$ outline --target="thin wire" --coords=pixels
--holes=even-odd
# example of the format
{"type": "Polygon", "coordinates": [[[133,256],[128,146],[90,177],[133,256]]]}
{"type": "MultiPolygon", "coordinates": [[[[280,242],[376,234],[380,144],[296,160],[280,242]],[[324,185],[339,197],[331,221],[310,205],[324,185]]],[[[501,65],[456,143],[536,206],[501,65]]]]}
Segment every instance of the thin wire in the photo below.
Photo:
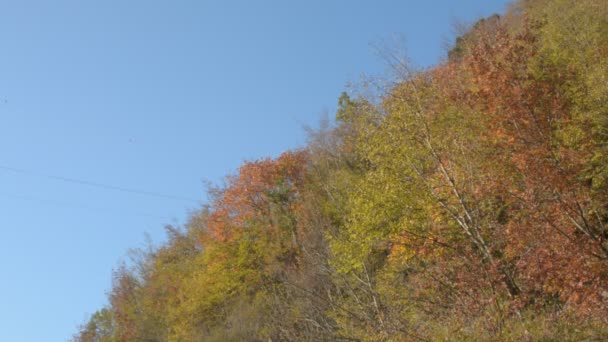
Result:
{"type": "Polygon", "coordinates": [[[141,212],[135,212],[131,211],[127,212],[123,212],[106,208],[89,206],[67,202],[58,201],[28,196],[0,192],[0,196],[16,199],[23,200],[31,201],[43,204],[69,208],[76,209],[82,209],[98,213],[103,212],[124,215],[153,218],[164,220],[169,220],[169,217],[165,217],[157,215],[141,212]]]}
{"type": "Polygon", "coordinates": [[[107,190],[111,190],[153,197],[184,201],[200,203],[200,201],[190,198],[142,190],[128,188],[112,185],[72,178],[40,173],[35,172],[23,169],[0,165],[0,170],[3,170],[21,174],[46,178],[57,180],[65,182],[94,187],[102,188],[107,190]]]}

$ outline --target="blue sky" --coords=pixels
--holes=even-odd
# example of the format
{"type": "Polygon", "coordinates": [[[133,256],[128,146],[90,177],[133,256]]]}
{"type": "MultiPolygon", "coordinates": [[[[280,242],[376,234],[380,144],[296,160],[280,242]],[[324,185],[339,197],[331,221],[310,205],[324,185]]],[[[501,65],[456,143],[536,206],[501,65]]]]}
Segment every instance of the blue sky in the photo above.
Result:
{"type": "Polygon", "coordinates": [[[406,37],[408,56],[419,66],[435,65],[443,56],[442,41],[450,36],[453,19],[468,21],[497,12],[504,12],[506,1],[443,0],[411,1],[159,1],[147,0],[63,1],[0,1],[0,256],[2,271],[0,286],[0,341],[66,341],[87,317],[106,302],[106,292],[110,289],[112,269],[125,259],[129,248],[144,246],[146,231],[156,243],[164,241],[163,227],[166,223],[181,224],[205,199],[205,180],[217,184],[244,161],[275,155],[306,143],[303,125],[315,126],[322,113],[335,111],[337,98],[349,82],[357,82],[362,74],[381,75],[387,68],[371,46],[398,33],[406,37]],[[188,198],[194,201],[163,198],[62,181],[54,176],[188,198]]]}

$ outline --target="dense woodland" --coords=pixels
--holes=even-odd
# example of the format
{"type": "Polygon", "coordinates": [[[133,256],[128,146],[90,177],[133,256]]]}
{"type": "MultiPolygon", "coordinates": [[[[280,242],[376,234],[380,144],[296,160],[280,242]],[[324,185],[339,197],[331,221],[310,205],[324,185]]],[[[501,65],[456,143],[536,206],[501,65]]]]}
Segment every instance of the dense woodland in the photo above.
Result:
{"type": "Polygon", "coordinates": [[[608,0],[526,0],[513,4],[507,13],[480,20],[458,38],[443,62],[427,70],[414,70],[393,54],[387,55],[400,79],[383,88],[341,95],[336,116],[311,133],[307,146],[272,159],[247,162],[219,188],[211,191],[211,203],[192,215],[185,227],[167,227],[168,240],[162,246],[143,251],[137,261],[115,271],[107,306],[94,313],[73,338],[77,341],[380,341],[493,340],[608,340],[608,0]]]}

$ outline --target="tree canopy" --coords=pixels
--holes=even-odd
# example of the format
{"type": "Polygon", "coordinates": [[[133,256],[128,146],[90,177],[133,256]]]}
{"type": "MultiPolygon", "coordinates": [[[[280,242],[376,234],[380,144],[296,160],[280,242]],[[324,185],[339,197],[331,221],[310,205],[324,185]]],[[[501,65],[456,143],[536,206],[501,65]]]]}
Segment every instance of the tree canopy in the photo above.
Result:
{"type": "Polygon", "coordinates": [[[481,20],[458,39],[444,62],[428,70],[399,69],[405,77],[375,98],[342,93],[335,120],[312,133],[305,148],[284,153],[280,157],[247,162],[219,189],[212,191],[212,203],[192,215],[190,222],[182,228],[167,227],[168,241],[161,247],[145,252],[137,263],[116,270],[108,305],[91,316],[73,338],[77,341],[237,341],[289,341],[530,340],[599,340],[608,338],[608,12],[605,0],[521,0],[506,13],[481,20]]]}

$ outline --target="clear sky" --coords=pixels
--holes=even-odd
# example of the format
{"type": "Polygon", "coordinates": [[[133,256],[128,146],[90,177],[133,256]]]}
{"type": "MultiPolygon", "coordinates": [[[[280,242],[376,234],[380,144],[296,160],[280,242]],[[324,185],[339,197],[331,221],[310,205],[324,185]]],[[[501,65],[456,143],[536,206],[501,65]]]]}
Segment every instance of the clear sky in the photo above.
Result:
{"type": "Polygon", "coordinates": [[[181,224],[205,200],[204,181],[218,183],[244,161],[274,155],[305,144],[304,125],[314,126],[324,111],[332,112],[347,82],[359,80],[361,74],[380,75],[386,67],[370,46],[397,34],[405,35],[409,57],[421,67],[437,63],[445,53],[441,42],[450,35],[453,19],[468,21],[505,10],[505,0],[349,1],[314,0],[298,1],[157,1],[153,0],[55,1],[0,1],[0,302],[0,341],[66,341],[89,315],[105,303],[113,269],[126,257],[129,248],[143,246],[147,231],[155,242],[163,242],[165,223],[181,224]],[[74,181],[80,181],[194,199],[190,201],[117,190],[74,181]]]}

